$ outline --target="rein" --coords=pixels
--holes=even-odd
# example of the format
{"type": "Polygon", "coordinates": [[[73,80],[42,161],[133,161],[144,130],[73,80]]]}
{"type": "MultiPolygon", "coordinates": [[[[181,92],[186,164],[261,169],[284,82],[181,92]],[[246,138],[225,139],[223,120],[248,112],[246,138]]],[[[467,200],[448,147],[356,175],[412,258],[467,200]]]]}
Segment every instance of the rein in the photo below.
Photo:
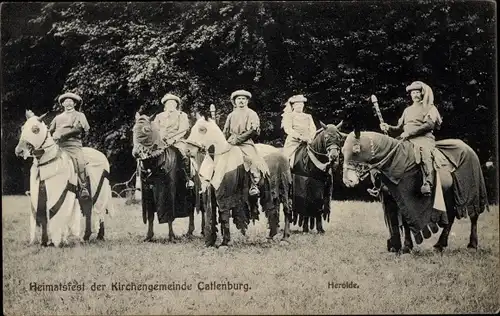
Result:
{"type": "MultiPolygon", "coordinates": [[[[46,149],[56,145],[55,143],[44,148],[43,146],[44,146],[47,141],[49,137],[49,132],[48,129],[44,140],[38,149],[34,149],[32,150],[32,154],[36,159],[40,160],[40,159],[46,151],[45,152],[46,149]],[[41,153],[38,156],[37,153],[41,153]]],[[[59,158],[61,157],[61,153],[60,149],[59,149],[56,155],[52,158],[42,163],[38,163],[37,165],[38,167],[47,165],[53,162],[59,158]]]]}
{"type": "MultiPolygon", "coordinates": [[[[327,148],[328,153],[322,153],[315,151],[311,145],[312,144],[308,144],[306,148],[309,157],[315,166],[320,170],[325,172],[328,167],[331,163],[332,161],[327,148]],[[328,161],[324,163],[320,161],[319,160],[316,156],[324,157],[328,157],[328,161]]],[[[320,137],[321,132],[324,132],[324,130],[317,134],[317,137],[320,137]]],[[[331,146],[339,150],[339,146],[335,145],[336,146],[331,146]]],[[[324,137],[323,140],[324,142],[324,137]]]]}
{"type": "MultiPolygon", "coordinates": [[[[378,163],[372,164],[367,163],[366,165],[368,165],[368,169],[364,171],[363,172],[359,177],[359,181],[363,181],[373,169],[377,169],[386,163],[394,154],[403,141],[403,139],[400,139],[394,148],[380,161],[378,163]]],[[[371,144],[373,144],[373,139],[370,137],[371,144]]],[[[353,170],[353,168],[346,167],[346,169],[350,169],[353,170]]],[[[372,148],[372,155],[374,154],[373,151],[373,146],[371,146],[372,148]]]]}

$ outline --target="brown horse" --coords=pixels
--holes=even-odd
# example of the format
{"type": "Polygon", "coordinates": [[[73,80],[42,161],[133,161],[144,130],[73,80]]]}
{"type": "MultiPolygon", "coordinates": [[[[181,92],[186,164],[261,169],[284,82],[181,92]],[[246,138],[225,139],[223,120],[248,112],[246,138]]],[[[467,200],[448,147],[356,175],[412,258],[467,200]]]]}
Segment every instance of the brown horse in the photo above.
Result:
{"type": "Polygon", "coordinates": [[[436,143],[436,147],[444,156],[447,162],[440,165],[436,173],[441,185],[436,185],[436,189],[442,189],[446,211],[438,210],[436,201],[439,201],[439,190],[430,197],[423,196],[419,192],[422,177],[420,168],[416,160],[412,143],[408,141],[397,140],[388,136],[373,132],[356,132],[348,135],[342,149],[344,157],[343,176],[343,183],[350,188],[356,185],[372,170],[380,170],[380,178],[387,190],[382,196],[386,217],[391,233],[391,238],[388,242],[388,249],[400,247],[399,233],[398,226],[400,215],[405,231],[405,245],[404,252],[409,252],[413,246],[411,234],[418,245],[439,230],[438,226],[444,228],[438,241],[434,246],[437,250],[441,251],[448,246],[448,237],[455,219],[469,216],[471,221],[471,228],[469,248],[477,248],[477,221],[479,216],[484,210],[488,210],[488,203],[484,180],[479,160],[475,152],[462,141],[454,139],[443,140],[436,143]],[[359,150],[352,150],[355,143],[359,144],[359,150]]]}
{"type": "Polygon", "coordinates": [[[318,233],[324,233],[322,220],[329,220],[333,181],[333,172],[337,169],[341,143],[343,137],[339,130],[343,122],[336,125],[330,124],[326,125],[321,123],[322,128],[316,135],[312,142],[308,145],[304,143],[299,146],[295,153],[295,164],[291,168],[293,182],[292,187],[292,202],[293,216],[292,223],[297,224],[302,227],[304,232],[308,232],[310,228],[314,229],[315,223],[318,233]]]}
{"type": "MultiPolygon", "coordinates": [[[[153,241],[153,234],[154,214],[156,213],[160,224],[168,222],[169,230],[169,242],[176,239],[172,226],[173,221],[177,218],[189,217],[188,237],[192,237],[194,230],[194,210],[202,211],[198,194],[200,182],[196,180],[194,188],[185,187],[186,175],[182,169],[182,160],[181,153],[172,146],[167,146],[160,137],[158,127],[148,116],[136,114],[136,120],[133,129],[134,146],[133,153],[140,163],[142,199],[143,221],[148,224],[148,230],[145,241],[153,241]]],[[[202,235],[204,232],[204,223],[202,223],[202,235]]]]}

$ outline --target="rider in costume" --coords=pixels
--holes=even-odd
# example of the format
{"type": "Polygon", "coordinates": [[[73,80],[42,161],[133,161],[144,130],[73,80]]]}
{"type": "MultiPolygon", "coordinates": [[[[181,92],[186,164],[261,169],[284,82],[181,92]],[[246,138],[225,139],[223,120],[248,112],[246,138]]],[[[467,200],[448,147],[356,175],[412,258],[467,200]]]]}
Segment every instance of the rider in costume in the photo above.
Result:
{"type": "Polygon", "coordinates": [[[161,100],[161,102],[164,106],[164,111],[155,116],[154,122],[160,127],[160,135],[164,142],[169,146],[171,145],[178,149],[182,156],[183,165],[183,169],[186,175],[187,180],[186,187],[193,187],[194,183],[191,176],[190,163],[190,159],[186,154],[182,146],[179,146],[179,141],[184,138],[189,130],[189,120],[187,114],[180,110],[181,102],[180,98],[172,94],[166,94],[161,100]]]}
{"type": "MultiPolygon", "coordinates": [[[[237,90],[232,93],[230,98],[233,105],[233,110],[227,117],[224,127],[223,132],[228,141],[231,145],[238,146],[246,157],[250,158],[252,163],[252,167],[260,171],[263,177],[269,176],[269,169],[263,158],[258,153],[252,138],[258,136],[260,133],[260,120],[256,112],[249,108],[248,105],[249,100],[252,96],[250,92],[243,90],[237,90]]],[[[254,177],[251,177],[252,181],[249,192],[252,197],[260,194],[260,191],[254,177]]]]}
{"type": "Polygon", "coordinates": [[[316,127],[311,115],[303,112],[304,104],[307,100],[303,95],[294,95],[287,102],[285,110],[283,115],[282,126],[287,136],[284,146],[284,155],[290,160],[290,166],[294,166],[295,152],[301,143],[311,143],[315,136],[316,132],[316,127]]]}
{"type": "Polygon", "coordinates": [[[416,81],[406,87],[406,91],[410,93],[413,103],[405,109],[396,126],[392,126],[385,123],[381,123],[380,128],[384,131],[403,131],[399,138],[407,139],[414,144],[417,162],[420,161],[424,177],[421,189],[422,194],[428,196],[432,195],[432,188],[434,183],[433,160],[433,152],[435,149],[435,138],[433,133],[434,129],[439,129],[442,123],[442,119],[437,109],[434,105],[434,98],[432,90],[429,86],[420,81],[416,81]]]}
{"type": "Polygon", "coordinates": [[[89,131],[90,127],[84,113],[74,110],[77,103],[80,107],[82,103],[82,98],[76,94],[72,93],[63,93],[58,99],[59,104],[64,107],[64,112],[56,116],[52,121],[49,127],[49,131],[54,139],[62,150],[68,153],[72,160],[78,177],[78,181],[80,189],[80,197],[83,199],[89,199],[89,193],[86,187],[87,183],[86,179],[85,164],[82,148],[82,136],[89,131]]]}

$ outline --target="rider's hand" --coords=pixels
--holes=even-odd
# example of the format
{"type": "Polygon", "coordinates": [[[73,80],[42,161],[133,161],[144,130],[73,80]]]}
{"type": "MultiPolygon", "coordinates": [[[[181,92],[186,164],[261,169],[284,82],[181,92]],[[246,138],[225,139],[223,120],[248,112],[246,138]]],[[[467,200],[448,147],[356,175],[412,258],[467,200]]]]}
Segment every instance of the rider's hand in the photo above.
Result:
{"type": "Polygon", "coordinates": [[[404,132],[398,137],[403,140],[404,140],[408,138],[409,136],[410,135],[406,132],[404,132]]]}
{"type": "Polygon", "coordinates": [[[136,159],[138,159],[140,156],[138,151],[134,149],[132,151],[132,156],[136,159]]]}
{"type": "Polygon", "coordinates": [[[169,138],[165,138],[163,139],[165,144],[168,146],[170,146],[174,144],[175,142],[175,140],[169,138]]]}
{"type": "Polygon", "coordinates": [[[228,143],[232,145],[236,145],[237,141],[237,137],[233,136],[231,136],[230,138],[229,136],[228,143]]]}
{"type": "Polygon", "coordinates": [[[53,140],[56,142],[58,142],[59,141],[61,137],[60,133],[55,132],[52,136],[53,140]]]}
{"type": "Polygon", "coordinates": [[[380,129],[384,132],[388,132],[390,128],[389,124],[385,123],[381,123],[380,125],[380,129]]]}

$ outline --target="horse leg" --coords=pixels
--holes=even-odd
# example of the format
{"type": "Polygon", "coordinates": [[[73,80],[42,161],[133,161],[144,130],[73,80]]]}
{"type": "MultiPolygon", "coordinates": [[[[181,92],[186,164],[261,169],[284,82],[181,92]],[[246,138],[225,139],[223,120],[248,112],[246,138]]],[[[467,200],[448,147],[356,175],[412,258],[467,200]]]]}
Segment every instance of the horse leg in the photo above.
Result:
{"type": "Polygon", "coordinates": [[[99,229],[97,237],[97,240],[102,240],[102,241],[104,240],[105,230],[104,223],[102,220],[99,224],[99,229]]]}
{"type": "Polygon", "coordinates": [[[216,215],[217,217],[216,208],[216,203],[214,193],[209,187],[206,192],[202,193],[204,194],[203,207],[204,211],[202,217],[202,224],[204,228],[205,244],[206,247],[210,247],[215,245],[217,238],[217,230],[216,223],[217,225],[216,215]]]}
{"type": "Polygon", "coordinates": [[[449,234],[453,225],[455,218],[456,215],[453,207],[452,208],[453,202],[453,198],[454,197],[450,196],[449,192],[446,192],[444,197],[445,199],[445,203],[447,211],[448,223],[443,229],[437,243],[434,246],[435,249],[439,251],[443,251],[448,245],[448,240],[449,234]]]}
{"type": "Polygon", "coordinates": [[[387,192],[383,191],[379,193],[379,197],[382,203],[384,213],[384,217],[389,230],[390,237],[387,241],[387,251],[392,252],[398,253],[402,250],[401,237],[399,227],[399,213],[397,205],[393,198],[387,192]]]}
{"type": "Polygon", "coordinates": [[[412,251],[413,247],[413,243],[409,226],[406,222],[406,221],[403,220],[404,234],[404,245],[402,251],[404,254],[409,253],[412,251]]]}
{"type": "Polygon", "coordinates": [[[48,245],[48,234],[47,223],[46,221],[42,221],[41,225],[42,231],[41,241],[41,245],[45,247],[48,245]]]}
{"type": "Polygon", "coordinates": [[[292,214],[291,213],[292,208],[290,206],[289,202],[285,197],[285,201],[281,204],[283,204],[283,211],[284,215],[285,223],[284,231],[282,240],[287,240],[290,236],[290,219],[292,214]]]}
{"type": "Polygon", "coordinates": [[[88,241],[90,238],[92,231],[92,202],[79,200],[81,208],[82,207],[85,218],[85,232],[83,238],[84,241],[88,241]]]}
{"type": "Polygon", "coordinates": [[[169,233],[169,241],[171,242],[175,242],[178,238],[175,234],[173,228],[173,221],[174,221],[173,219],[168,221],[169,233]]]}
{"type": "Polygon", "coordinates": [[[448,238],[455,218],[455,214],[451,213],[448,213],[448,221],[449,223],[444,227],[442,232],[439,238],[437,243],[433,246],[435,249],[439,251],[443,251],[448,245],[448,238]]]}
{"type": "Polygon", "coordinates": [[[190,213],[189,218],[189,222],[188,231],[186,235],[188,238],[193,236],[193,233],[195,229],[194,224],[194,211],[190,213]]]}
{"type": "Polygon", "coordinates": [[[316,217],[316,221],[317,231],[319,234],[324,234],[325,232],[324,228],[323,227],[322,221],[322,217],[321,215],[317,215],[316,217]]]}
{"type": "Polygon", "coordinates": [[[205,213],[204,211],[200,212],[202,213],[201,224],[201,235],[204,236],[205,236],[205,213]]]}
{"type": "Polygon", "coordinates": [[[480,214],[475,214],[470,216],[471,224],[471,231],[469,245],[468,243],[467,248],[476,249],[477,249],[478,245],[477,228],[477,223],[479,215],[480,214]]]}
{"type": "Polygon", "coordinates": [[[228,246],[229,243],[231,239],[230,234],[230,210],[222,210],[220,214],[221,229],[222,231],[223,238],[222,242],[220,246],[228,246]]]}
{"type": "Polygon", "coordinates": [[[33,245],[35,243],[36,237],[36,221],[35,216],[32,211],[32,213],[30,215],[30,230],[29,245],[33,245]]]}
{"type": "Polygon", "coordinates": [[[279,220],[279,203],[276,204],[278,204],[277,208],[275,205],[273,208],[269,213],[268,216],[268,220],[270,228],[269,236],[268,239],[272,239],[274,236],[278,234],[279,220]]]}
{"type": "Polygon", "coordinates": [[[147,219],[148,225],[148,231],[145,239],[143,240],[146,242],[151,242],[153,239],[154,233],[153,229],[154,223],[154,211],[150,211],[152,210],[148,211],[147,219]]]}
{"type": "Polygon", "coordinates": [[[308,233],[309,231],[309,217],[305,216],[303,216],[303,223],[302,228],[303,226],[303,231],[304,233],[308,233]]]}

